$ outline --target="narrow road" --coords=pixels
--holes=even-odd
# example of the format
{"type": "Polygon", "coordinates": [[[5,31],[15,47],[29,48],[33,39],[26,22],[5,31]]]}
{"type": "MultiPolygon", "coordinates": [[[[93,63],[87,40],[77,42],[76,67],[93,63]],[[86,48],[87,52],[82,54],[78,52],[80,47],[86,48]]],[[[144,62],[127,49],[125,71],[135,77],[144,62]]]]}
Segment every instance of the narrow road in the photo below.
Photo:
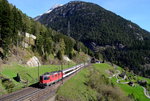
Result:
{"type": "Polygon", "coordinates": [[[142,87],[144,91],[145,96],[150,99],[150,95],[146,89],[146,88],[142,86],[142,87]]]}

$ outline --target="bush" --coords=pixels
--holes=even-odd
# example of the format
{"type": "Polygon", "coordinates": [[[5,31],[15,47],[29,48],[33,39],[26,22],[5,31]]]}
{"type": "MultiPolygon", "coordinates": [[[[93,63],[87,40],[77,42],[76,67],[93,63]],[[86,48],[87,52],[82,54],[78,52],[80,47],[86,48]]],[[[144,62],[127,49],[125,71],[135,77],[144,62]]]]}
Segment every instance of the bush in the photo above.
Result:
{"type": "Polygon", "coordinates": [[[91,68],[90,71],[89,75],[88,76],[89,79],[86,84],[88,84],[86,85],[91,87],[91,88],[96,90],[97,92],[97,100],[100,101],[130,101],[130,98],[129,98],[125,96],[124,95],[124,94],[119,88],[114,86],[114,84],[110,82],[108,78],[105,77],[105,75],[101,75],[98,71],[95,70],[95,68],[91,68]]]}
{"type": "Polygon", "coordinates": [[[9,79],[5,78],[2,80],[2,84],[9,93],[12,92],[12,91],[15,86],[15,84],[9,79]]]}

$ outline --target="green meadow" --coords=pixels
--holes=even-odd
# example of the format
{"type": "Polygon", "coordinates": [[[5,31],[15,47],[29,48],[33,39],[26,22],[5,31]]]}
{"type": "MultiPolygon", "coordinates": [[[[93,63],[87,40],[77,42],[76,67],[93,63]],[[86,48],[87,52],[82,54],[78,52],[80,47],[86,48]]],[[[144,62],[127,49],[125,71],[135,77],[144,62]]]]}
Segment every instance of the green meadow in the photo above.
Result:
{"type": "MultiPolygon", "coordinates": [[[[123,90],[128,97],[129,94],[133,94],[135,97],[135,98],[140,100],[141,101],[150,101],[150,99],[149,99],[144,95],[143,88],[137,84],[133,87],[132,87],[127,84],[122,84],[116,83],[116,79],[117,80],[115,77],[111,79],[112,82],[123,90]]],[[[114,69],[115,68],[107,64],[94,64],[94,66],[97,70],[106,75],[108,75],[106,72],[106,70],[110,69],[114,69]]],[[[138,79],[143,80],[147,80],[147,81],[150,85],[150,79],[138,76],[137,77],[138,79]]],[[[117,67],[117,70],[123,71],[123,69],[119,67],[117,67]]],[[[132,75],[130,74],[130,76],[134,76],[132,75]]]]}
{"type": "MultiPolygon", "coordinates": [[[[68,68],[74,66],[70,64],[71,65],[63,65],[61,68],[61,65],[43,65],[38,67],[40,68],[36,67],[29,67],[17,64],[13,63],[15,64],[9,65],[5,65],[2,69],[1,67],[0,74],[1,77],[10,79],[12,83],[15,86],[12,89],[12,91],[15,91],[24,87],[26,87],[35,83],[37,83],[39,78],[38,77],[38,68],[39,70],[39,75],[41,75],[45,73],[46,72],[58,71],[62,69],[68,68]],[[17,72],[21,78],[21,81],[23,82],[16,82],[13,78],[17,76],[17,72]]],[[[2,84],[2,80],[0,78],[0,91],[1,89],[0,95],[8,93],[8,92],[2,84]]]]}
{"type": "Polygon", "coordinates": [[[86,101],[90,99],[91,101],[95,101],[96,99],[96,91],[95,91],[90,88],[86,86],[85,87],[85,82],[89,79],[85,77],[87,76],[89,71],[87,70],[89,69],[85,68],[82,70],[76,75],[70,79],[63,85],[59,88],[57,93],[59,96],[60,97],[56,99],[63,99],[63,101],[69,100],[73,101],[71,100],[76,101],[76,100],[79,101],[86,101]]]}
{"type": "MultiPolygon", "coordinates": [[[[92,101],[96,100],[96,91],[87,86],[85,83],[88,79],[86,75],[90,74],[89,73],[89,70],[86,68],[85,68],[82,70],[76,75],[69,80],[63,85],[58,89],[57,94],[57,99],[61,99],[65,100],[67,99],[75,101],[87,101],[87,99],[92,101]]],[[[112,78],[108,80],[113,83],[115,86],[119,87],[122,92],[123,92],[125,96],[130,96],[131,94],[133,98],[134,95],[134,100],[141,101],[150,101],[144,94],[143,89],[140,85],[136,84],[135,85],[134,87],[130,86],[127,84],[121,84],[116,82],[116,77],[112,77],[112,78]]],[[[114,68],[114,67],[108,64],[104,63],[102,64],[93,64],[93,67],[98,71],[102,74],[100,75],[105,75],[107,77],[112,76],[107,72],[109,71],[113,71],[115,74],[116,72],[114,71],[118,70],[121,72],[124,71],[121,67],[114,68]]],[[[147,81],[150,85],[150,79],[138,76],[136,76],[138,80],[147,80],[147,81]]],[[[131,77],[133,76],[132,73],[127,73],[127,77],[129,74],[131,77]]],[[[130,79],[132,80],[130,81],[136,81],[134,80],[130,79]]],[[[98,81],[101,82],[101,80],[98,81]]],[[[122,82],[124,82],[123,80],[122,82]]]]}

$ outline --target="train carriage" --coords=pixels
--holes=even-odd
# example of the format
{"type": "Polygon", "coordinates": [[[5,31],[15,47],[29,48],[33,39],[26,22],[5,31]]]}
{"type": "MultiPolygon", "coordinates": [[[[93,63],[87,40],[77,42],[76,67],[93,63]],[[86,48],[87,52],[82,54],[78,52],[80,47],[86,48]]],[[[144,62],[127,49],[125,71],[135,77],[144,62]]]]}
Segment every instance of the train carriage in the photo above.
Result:
{"type": "Polygon", "coordinates": [[[42,88],[46,88],[45,87],[50,85],[68,76],[74,73],[86,65],[89,65],[87,63],[83,64],[84,63],[77,65],[70,68],[65,69],[61,71],[49,72],[46,73],[40,76],[39,86],[42,88]]]}

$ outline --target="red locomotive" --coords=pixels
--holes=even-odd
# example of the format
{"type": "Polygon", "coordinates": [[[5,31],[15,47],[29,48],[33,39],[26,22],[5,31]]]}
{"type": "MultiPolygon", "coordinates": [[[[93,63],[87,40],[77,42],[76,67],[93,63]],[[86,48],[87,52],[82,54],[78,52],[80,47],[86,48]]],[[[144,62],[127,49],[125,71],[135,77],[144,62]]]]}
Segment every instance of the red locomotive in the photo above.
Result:
{"type": "Polygon", "coordinates": [[[57,82],[66,77],[74,73],[80,69],[84,66],[88,64],[86,63],[84,64],[80,64],[67,69],[65,69],[61,71],[48,72],[40,76],[39,86],[42,88],[45,88],[47,86],[57,82]]]}
{"type": "Polygon", "coordinates": [[[40,76],[40,83],[39,81],[40,85],[39,86],[43,88],[46,86],[50,85],[62,79],[63,75],[62,71],[56,71],[54,72],[48,72],[40,76]]]}

